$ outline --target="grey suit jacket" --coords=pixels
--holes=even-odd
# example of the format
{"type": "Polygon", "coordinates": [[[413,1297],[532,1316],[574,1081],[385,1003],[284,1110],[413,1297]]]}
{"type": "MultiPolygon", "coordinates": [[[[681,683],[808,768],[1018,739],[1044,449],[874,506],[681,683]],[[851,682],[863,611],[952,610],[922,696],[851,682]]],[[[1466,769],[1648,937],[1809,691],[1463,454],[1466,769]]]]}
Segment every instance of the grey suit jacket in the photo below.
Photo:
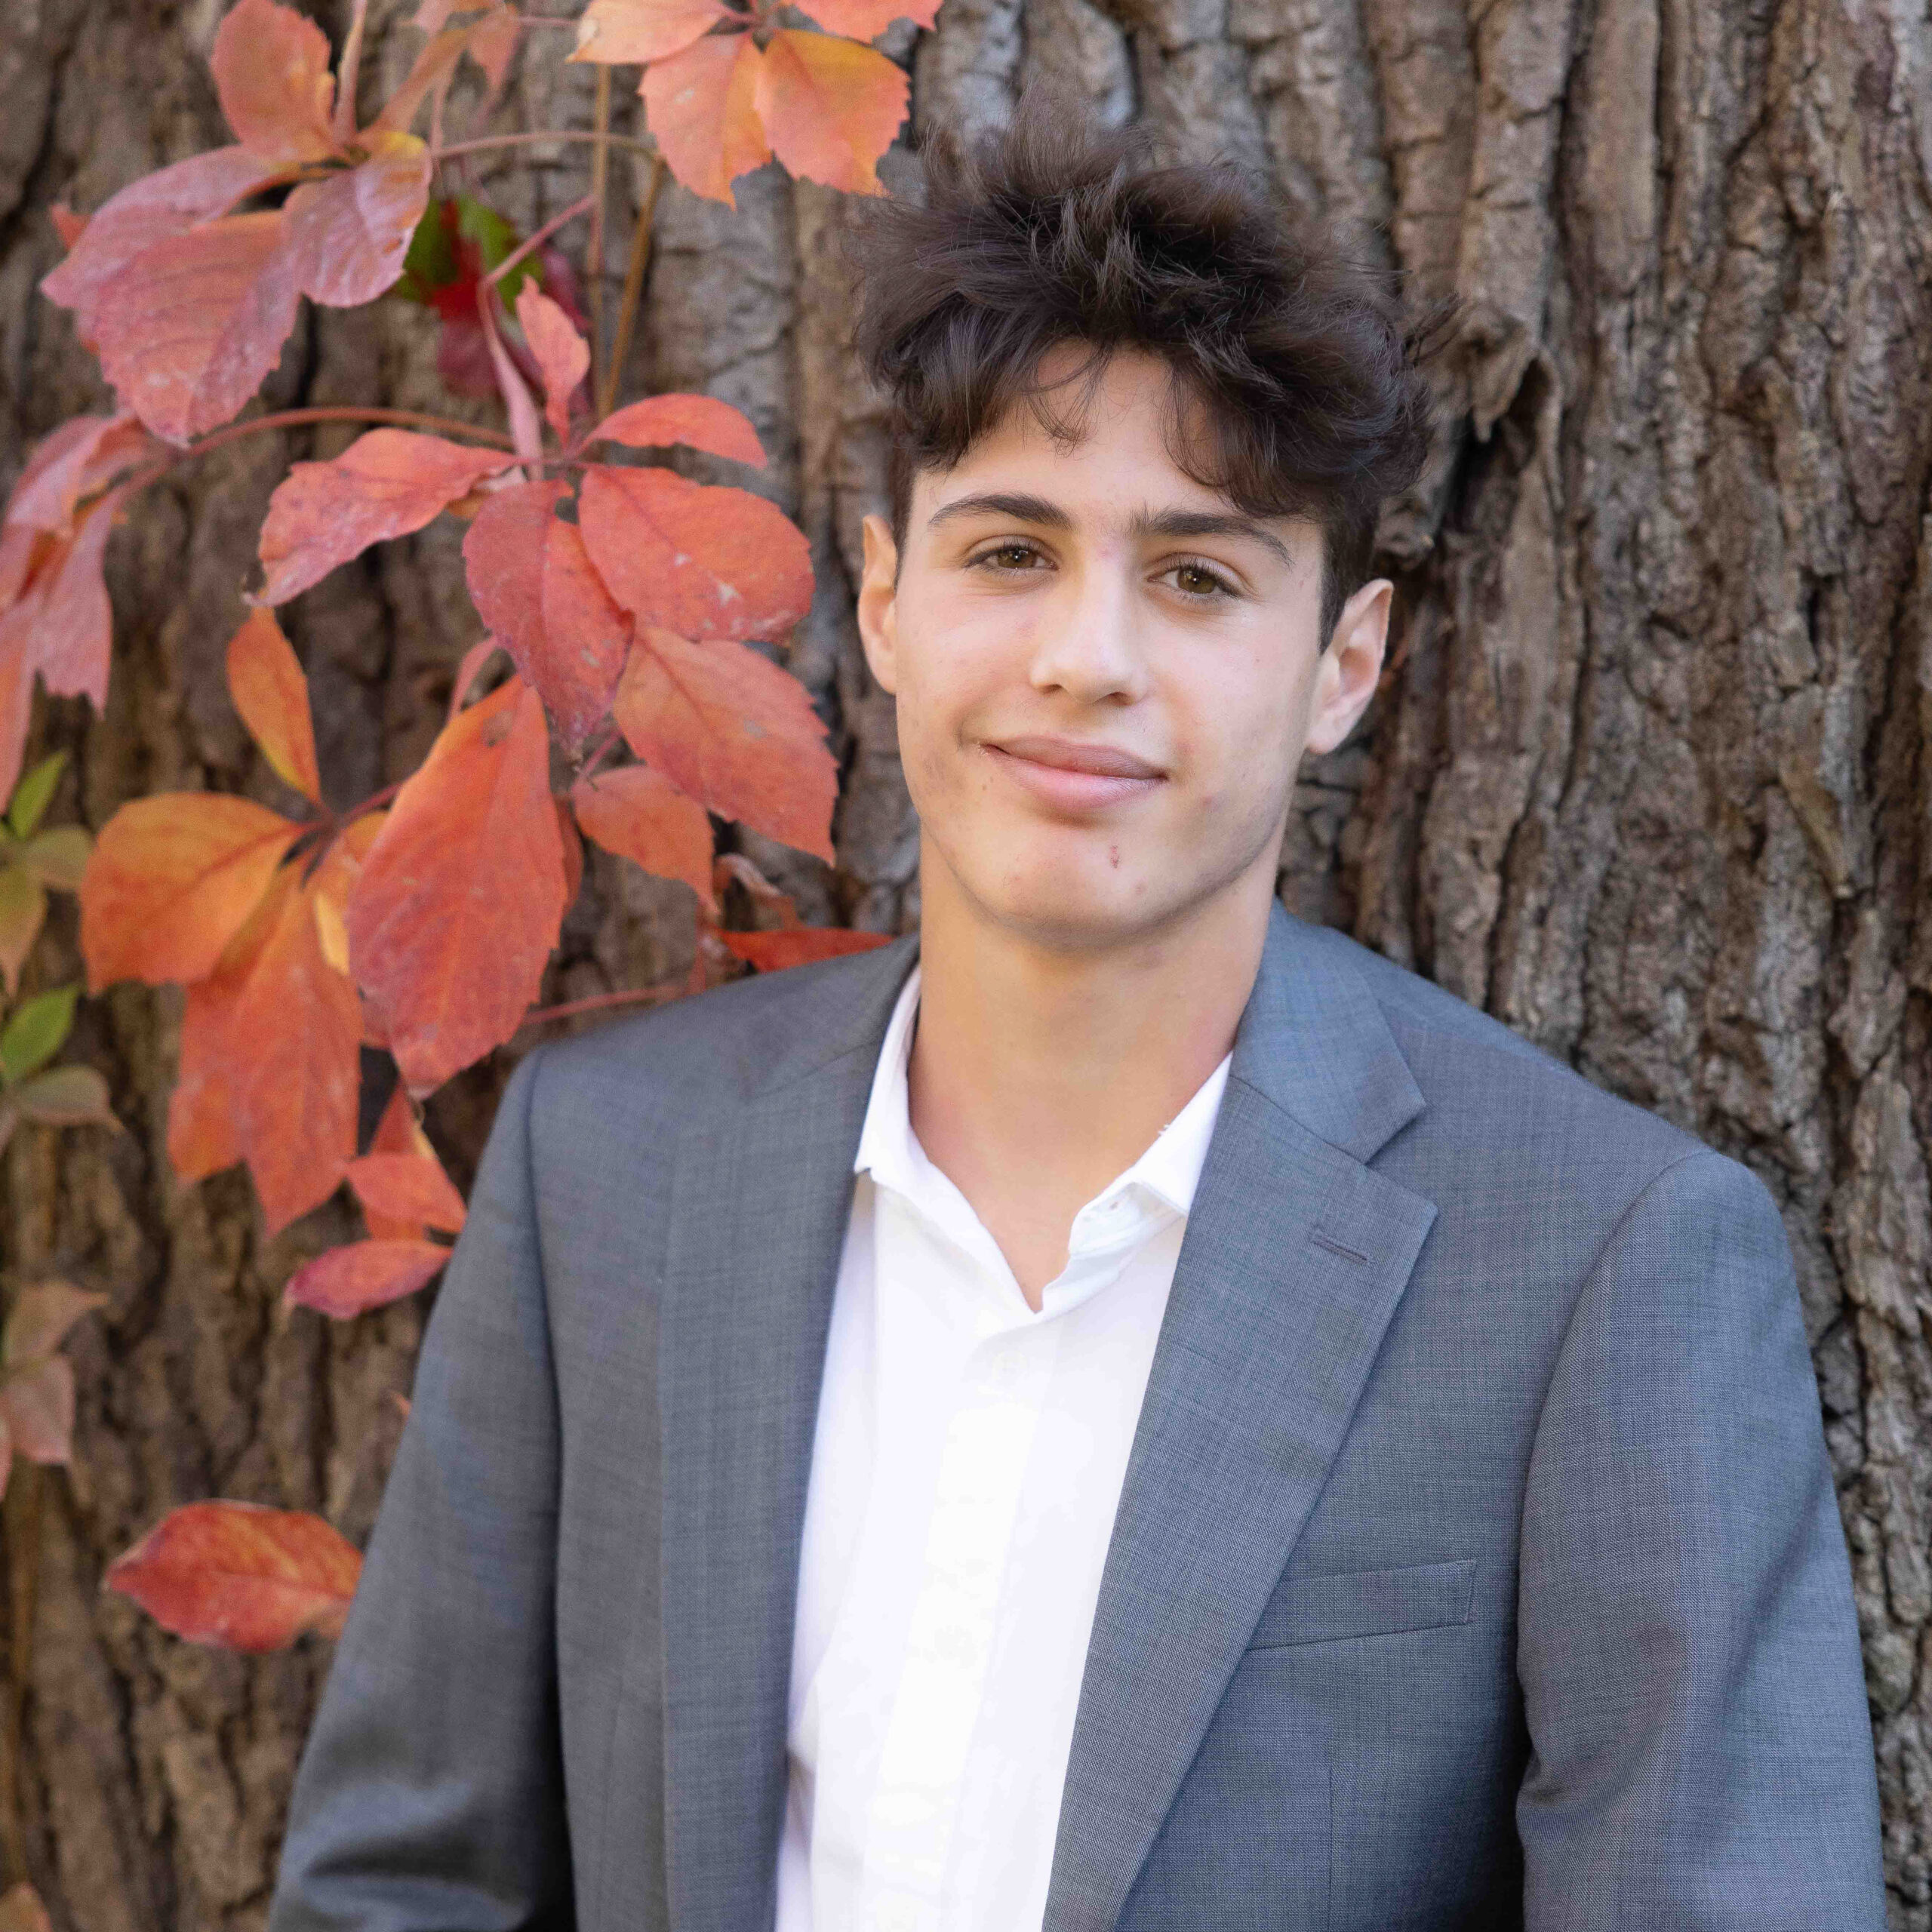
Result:
{"type": "MultiPolygon", "coordinates": [[[[1469,1007],[1349,941],[1276,914],[1184,1240],[1109,1551],[1080,1697],[1046,1913],[1048,1932],[1501,1927],[1878,1932],[1884,1921],[1874,1763],[1849,1578],[1786,1238],[1771,1197],[1747,1169],[1587,1082],[1469,1007]]],[[[797,1559],[826,1325],[865,1101],[912,940],[857,958],[750,980],[529,1056],[511,1082],[423,1347],[411,1415],[296,1788],[271,1932],[468,1932],[577,1925],[587,1932],[753,1932],[772,1923],[797,1559]]]]}

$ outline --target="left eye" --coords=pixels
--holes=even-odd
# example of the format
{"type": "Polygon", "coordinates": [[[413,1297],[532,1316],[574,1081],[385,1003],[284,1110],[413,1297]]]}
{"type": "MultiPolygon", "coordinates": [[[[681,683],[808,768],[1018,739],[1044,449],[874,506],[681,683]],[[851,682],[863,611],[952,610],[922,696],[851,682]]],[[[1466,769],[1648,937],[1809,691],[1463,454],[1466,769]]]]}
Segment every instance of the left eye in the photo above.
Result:
{"type": "Polygon", "coordinates": [[[1166,574],[1175,581],[1175,587],[1188,596],[1200,598],[1234,594],[1233,586],[1218,573],[1198,563],[1182,563],[1172,567],[1166,574]]]}

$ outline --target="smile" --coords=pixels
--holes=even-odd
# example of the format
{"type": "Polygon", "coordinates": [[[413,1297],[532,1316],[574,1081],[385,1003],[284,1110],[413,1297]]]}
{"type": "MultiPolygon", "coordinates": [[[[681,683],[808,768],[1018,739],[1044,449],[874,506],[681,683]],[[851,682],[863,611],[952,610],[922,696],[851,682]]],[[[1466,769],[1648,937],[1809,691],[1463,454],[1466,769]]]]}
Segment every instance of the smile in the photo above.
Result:
{"type": "Polygon", "coordinates": [[[997,765],[1036,800],[1060,811],[1083,813],[1104,809],[1148,794],[1165,779],[1161,768],[1120,748],[1041,737],[1021,737],[998,743],[984,742],[982,747],[997,765]]]}

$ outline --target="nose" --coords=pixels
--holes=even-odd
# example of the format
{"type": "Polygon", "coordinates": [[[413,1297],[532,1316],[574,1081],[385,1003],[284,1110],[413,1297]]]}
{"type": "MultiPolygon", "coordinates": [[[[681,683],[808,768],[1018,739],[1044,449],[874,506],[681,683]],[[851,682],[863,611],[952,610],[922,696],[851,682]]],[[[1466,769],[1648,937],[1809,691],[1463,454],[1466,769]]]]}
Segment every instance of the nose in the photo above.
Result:
{"type": "Polygon", "coordinates": [[[1081,568],[1067,571],[1037,628],[1029,677],[1034,688],[1044,693],[1062,691],[1081,705],[1135,702],[1146,694],[1149,681],[1134,585],[1125,563],[1097,560],[1081,568]]]}

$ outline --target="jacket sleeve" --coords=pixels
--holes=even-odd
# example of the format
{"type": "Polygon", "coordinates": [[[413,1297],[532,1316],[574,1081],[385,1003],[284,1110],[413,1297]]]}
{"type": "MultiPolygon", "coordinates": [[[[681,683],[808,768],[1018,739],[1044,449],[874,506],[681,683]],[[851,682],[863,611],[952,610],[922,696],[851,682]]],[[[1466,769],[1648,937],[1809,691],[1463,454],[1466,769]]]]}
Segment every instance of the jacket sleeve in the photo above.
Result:
{"type": "Polygon", "coordinates": [[[506,1091],[485,1154],[467,1220],[438,1294],[420,1356],[411,1408],[366,1555],[365,1567],[297,1774],[269,1929],[279,1932],[499,1932],[573,1922],[557,1723],[552,1614],[559,1456],[558,1412],[531,1175],[528,1122],[540,1053],[522,1062],[506,1091]]]}
{"type": "Polygon", "coordinates": [[[1823,1438],[1818,1399],[1785,1229],[1767,1190],[1741,1164],[1706,1149],[1680,1159],[1654,1180],[1626,1211],[1583,1285],[1545,1401],[1531,1462],[1520,1547],[1518,1663],[1532,1749],[1516,1807],[1524,1853],[1526,1932],[1882,1932],[1885,1921],[1874,1755],[1846,1551],[1823,1438]]]}

